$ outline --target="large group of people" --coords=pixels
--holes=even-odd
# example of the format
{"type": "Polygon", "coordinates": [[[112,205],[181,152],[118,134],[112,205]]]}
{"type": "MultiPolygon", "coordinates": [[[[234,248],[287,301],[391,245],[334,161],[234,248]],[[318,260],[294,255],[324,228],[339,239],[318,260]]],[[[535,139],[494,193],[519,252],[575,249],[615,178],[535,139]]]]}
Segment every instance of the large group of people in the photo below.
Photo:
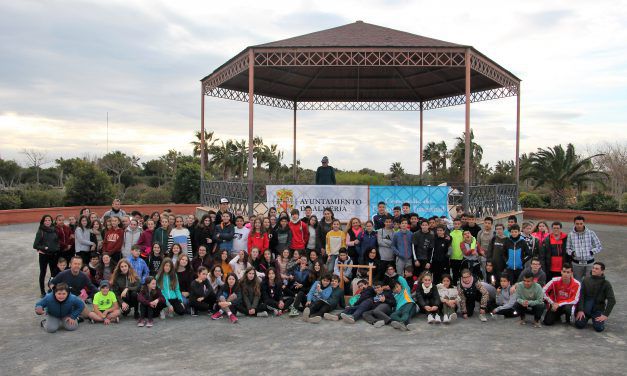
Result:
{"type": "Polygon", "coordinates": [[[550,326],[562,321],[583,329],[591,319],[595,331],[603,331],[615,302],[611,283],[604,278],[605,265],[594,257],[603,249],[597,235],[585,225],[585,218],[577,216],[571,233],[564,233],[560,222],[517,223],[517,216],[509,216],[506,226],[486,216],[480,225],[472,214],[461,211],[451,220],[446,217],[422,217],[406,203],[389,213],[385,202],[378,203],[378,212],[364,223],[358,218],[352,218],[343,226],[328,207],[319,220],[309,207],[282,213],[271,207],[266,215],[246,218],[230,209],[228,199],[222,198],[218,212],[211,211],[198,220],[194,215],[176,215],[167,210],[146,214],[135,211],[126,214],[117,198],[102,216],[85,208],[75,217],[43,215],[33,245],[38,254],[40,268],[39,283],[41,298],[35,305],[35,313],[46,316],[40,324],[48,332],[77,329],[79,322],[86,320],[107,325],[123,320],[132,313],[138,327],[153,327],[156,318],[206,315],[212,320],[223,319],[235,324],[241,316],[261,317],[287,315],[312,323],[328,320],[352,324],[360,320],[379,328],[387,325],[400,330],[413,330],[422,316],[430,324],[449,324],[458,318],[469,319],[477,313],[482,323],[496,317],[517,318],[521,325],[527,324],[526,316],[533,316],[533,327],[550,326]]]}

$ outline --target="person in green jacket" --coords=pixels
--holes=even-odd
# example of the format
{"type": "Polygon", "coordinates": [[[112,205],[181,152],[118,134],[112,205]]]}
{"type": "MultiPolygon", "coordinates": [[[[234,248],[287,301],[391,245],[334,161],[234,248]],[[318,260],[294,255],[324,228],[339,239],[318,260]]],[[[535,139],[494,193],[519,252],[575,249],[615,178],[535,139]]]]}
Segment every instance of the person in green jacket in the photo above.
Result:
{"type": "Polygon", "coordinates": [[[533,313],[534,317],[534,327],[541,327],[540,320],[545,309],[543,288],[538,283],[534,282],[534,277],[531,271],[526,271],[523,275],[523,281],[516,284],[516,290],[517,299],[513,310],[520,313],[520,319],[519,323],[522,325],[526,325],[525,316],[526,313],[533,313]]]}
{"type": "Polygon", "coordinates": [[[316,172],[315,183],[317,185],[335,185],[336,183],[334,168],[328,165],[329,161],[328,157],[324,156],[321,161],[322,165],[323,166],[319,166],[316,172]]]}
{"type": "Polygon", "coordinates": [[[450,256],[450,265],[452,272],[453,280],[453,284],[457,284],[461,277],[461,272],[463,260],[463,254],[461,249],[461,245],[463,241],[463,232],[461,228],[463,224],[460,217],[454,219],[453,224],[454,228],[449,235],[451,239],[451,244],[452,252],[450,256]]]}
{"type": "Polygon", "coordinates": [[[161,227],[155,229],[153,233],[152,244],[158,243],[163,254],[168,250],[169,226],[169,220],[167,216],[164,216],[161,220],[161,227]]]}

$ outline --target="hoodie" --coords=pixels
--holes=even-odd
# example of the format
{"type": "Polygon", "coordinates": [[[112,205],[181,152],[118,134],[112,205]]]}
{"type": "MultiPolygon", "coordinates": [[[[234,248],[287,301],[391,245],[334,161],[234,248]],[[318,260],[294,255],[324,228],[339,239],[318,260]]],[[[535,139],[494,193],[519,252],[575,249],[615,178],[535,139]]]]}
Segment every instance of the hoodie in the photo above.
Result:
{"type": "Polygon", "coordinates": [[[590,315],[596,311],[602,312],[605,316],[609,316],[616,302],[612,286],[605,278],[605,276],[588,276],[583,279],[581,290],[580,298],[578,302],[576,312],[583,311],[587,314],[590,315]],[[588,300],[594,300],[592,312],[586,312],[585,310],[588,300]]]}
{"type": "Polygon", "coordinates": [[[412,238],[413,234],[408,230],[404,231],[400,231],[394,234],[392,241],[392,248],[395,255],[400,258],[404,260],[411,260],[413,255],[412,244],[412,238]]]}
{"type": "Polygon", "coordinates": [[[513,238],[511,235],[504,242],[503,246],[504,252],[503,256],[508,269],[513,270],[521,270],[524,268],[524,264],[529,256],[529,250],[526,242],[524,238],[520,234],[517,238],[513,238]]]}
{"type": "Polygon", "coordinates": [[[46,254],[56,254],[59,250],[59,240],[58,235],[54,227],[50,227],[40,226],[38,230],[34,241],[33,248],[46,254]]]}
{"type": "Polygon", "coordinates": [[[124,237],[122,249],[122,253],[124,257],[129,257],[131,248],[134,245],[139,241],[142,232],[139,228],[135,228],[133,231],[130,226],[125,229],[124,233],[124,237]]]}
{"type": "Polygon", "coordinates": [[[66,299],[62,302],[57,300],[55,294],[52,292],[47,294],[35,304],[35,307],[41,307],[46,310],[47,314],[58,319],[62,319],[69,316],[76,321],[86,305],[84,303],[80,298],[72,294],[68,294],[66,299]]]}
{"type": "Polygon", "coordinates": [[[292,233],[290,249],[295,250],[304,250],[306,246],[309,239],[309,232],[308,225],[298,220],[295,222],[291,220],[289,221],[288,226],[292,233]]]}

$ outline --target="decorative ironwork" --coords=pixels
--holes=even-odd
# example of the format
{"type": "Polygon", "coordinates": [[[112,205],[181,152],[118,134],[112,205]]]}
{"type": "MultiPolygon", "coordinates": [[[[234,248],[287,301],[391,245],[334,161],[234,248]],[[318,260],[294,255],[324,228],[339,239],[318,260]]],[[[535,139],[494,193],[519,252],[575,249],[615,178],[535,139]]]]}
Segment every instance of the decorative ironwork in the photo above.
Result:
{"type": "Polygon", "coordinates": [[[366,111],[420,111],[420,102],[384,102],[378,101],[380,102],[297,102],[297,110],[343,110],[366,111]]]}
{"type": "MultiPolygon", "coordinates": [[[[516,96],[518,92],[518,87],[502,87],[499,88],[475,92],[471,93],[471,103],[478,102],[507,97],[516,96]]],[[[457,95],[423,102],[423,110],[428,110],[459,105],[465,104],[466,100],[465,95],[457,95]]]]}
{"type": "MultiPolygon", "coordinates": [[[[214,97],[229,99],[244,102],[249,102],[249,93],[245,92],[217,87],[206,92],[206,95],[214,97]]],[[[262,105],[280,108],[293,110],[293,101],[256,94],[254,96],[254,103],[262,105]]]]}
{"type": "Polygon", "coordinates": [[[207,79],[203,80],[203,84],[207,95],[210,90],[216,87],[239,74],[240,73],[248,69],[249,63],[248,54],[244,54],[244,55],[238,58],[234,61],[230,63],[218,71],[210,75],[207,79]]]}
{"type": "Polygon", "coordinates": [[[518,210],[518,190],[516,184],[503,184],[501,185],[490,185],[470,186],[469,193],[469,206],[468,211],[480,217],[489,216],[494,216],[498,214],[518,210]]]}
{"type": "MultiPolygon", "coordinates": [[[[248,186],[247,182],[231,181],[217,181],[201,180],[201,205],[206,207],[215,208],[219,207],[220,198],[228,198],[231,209],[236,213],[240,213],[247,216],[248,210],[248,186]]],[[[254,213],[261,215],[266,214],[268,210],[266,203],[266,189],[264,184],[255,183],[254,188],[254,213]]]]}
{"type": "Polygon", "coordinates": [[[487,77],[498,83],[504,87],[512,87],[516,88],[516,96],[517,92],[517,88],[519,84],[519,81],[512,78],[500,68],[494,64],[479,56],[472,54],[470,59],[471,65],[471,69],[478,72],[487,77]]]}
{"type": "Polygon", "coordinates": [[[293,50],[255,51],[255,66],[414,66],[435,66],[460,67],[465,65],[465,59],[464,50],[450,51],[444,51],[440,49],[407,49],[403,50],[393,49],[382,49],[377,51],[355,50],[316,50],[309,49],[305,51],[293,50]]]}

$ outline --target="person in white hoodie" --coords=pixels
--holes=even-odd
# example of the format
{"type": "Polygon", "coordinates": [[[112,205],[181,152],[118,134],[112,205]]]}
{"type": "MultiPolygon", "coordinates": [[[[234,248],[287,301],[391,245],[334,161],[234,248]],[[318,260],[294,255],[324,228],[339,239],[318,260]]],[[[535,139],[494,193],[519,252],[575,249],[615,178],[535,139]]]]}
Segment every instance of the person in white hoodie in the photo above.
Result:
{"type": "Polygon", "coordinates": [[[125,229],[124,233],[124,237],[122,249],[122,253],[124,258],[128,258],[131,254],[131,247],[137,243],[140,237],[142,231],[139,228],[138,223],[136,219],[130,219],[129,226],[125,229]]]}
{"type": "Polygon", "coordinates": [[[444,274],[442,277],[442,282],[437,285],[438,292],[442,306],[442,312],[443,316],[442,321],[444,323],[449,323],[457,318],[456,310],[458,305],[458,293],[457,289],[453,286],[451,286],[452,278],[449,274],[444,274]]]}

